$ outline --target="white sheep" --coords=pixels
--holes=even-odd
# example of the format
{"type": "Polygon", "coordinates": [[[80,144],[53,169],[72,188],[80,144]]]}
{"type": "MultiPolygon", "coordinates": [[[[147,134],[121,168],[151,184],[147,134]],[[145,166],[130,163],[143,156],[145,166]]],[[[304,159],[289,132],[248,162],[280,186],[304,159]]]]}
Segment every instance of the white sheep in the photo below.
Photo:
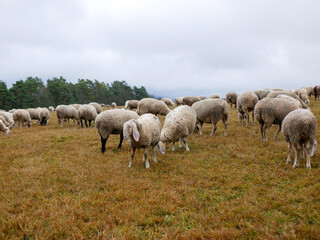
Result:
{"type": "Polygon", "coordinates": [[[219,95],[215,94],[212,95],[207,98],[210,99],[217,99],[215,98],[219,99],[221,97],[219,95]]]}
{"type": "Polygon", "coordinates": [[[125,103],[124,109],[126,110],[130,110],[137,109],[139,101],[137,100],[127,100],[125,103]]]}
{"type": "Polygon", "coordinates": [[[299,160],[305,153],[306,157],[306,167],[311,169],[310,157],[312,157],[316,148],[317,143],[316,140],[316,135],[317,121],[315,117],[311,111],[307,109],[298,109],[289,113],[285,118],[282,123],[282,132],[286,142],[288,142],[288,152],[287,163],[291,162],[291,157],[292,145],[295,150],[295,159],[293,167],[297,167],[299,164],[299,160]]]}
{"type": "Polygon", "coordinates": [[[310,101],[308,97],[308,93],[306,89],[303,88],[298,90],[298,95],[299,97],[304,103],[309,104],[310,104],[310,101]]]}
{"type": "Polygon", "coordinates": [[[156,99],[150,98],[145,98],[141,100],[140,100],[138,105],[137,112],[140,115],[147,113],[151,113],[157,115],[157,114],[162,115],[167,115],[170,111],[170,110],[164,102],[156,99]]]}
{"type": "Polygon", "coordinates": [[[226,99],[227,103],[230,103],[231,107],[231,109],[233,104],[234,104],[236,108],[237,106],[237,102],[238,94],[236,92],[230,91],[232,92],[228,92],[226,95],[226,99]]]}
{"type": "Polygon", "coordinates": [[[73,122],[75,126],[75,121],[78,121],[78,111],[76,107],[75,106],[67,105],[58,105],[56,109],[57,119],[58,117],[58,125],[59,123],[60,127],[63,127],[63,121],[67,121],[67,125],[69,128],[69,121],[70,117],[73,121],[73,122]]]}
{"type": "Polygon", "coordinates": [[[50,114],[49,109],[45,108],[41,108],[39,111],[38,115],[39,114],[38,118],[39,116],[40,124],[43,125],[47,125],[48,123],[49,117],[50,119],[50,114]]]}
{"type": "Polygon", "coordinates": [[[248,126],[249,122],[249,112],[252,112],[252,122],[254,125],[254,110],[255,106],[259,100],[257,95],[254,92],[248,91],[239,95],[237,99],[237,108],[241,122],[241,124],[245,116],[246,120],[246,126],[248,126]]]}
{"type": "Polygon", "coordinates": [[[309,109],[307,105],[299,98],[297,94],[284,91],[271,91],[267,96],[266,98],[275,98],[279,95],[284,95],[289,96],[300,101],[302,106],[302,108],[307,109],[309,109]]]}
{"type": "Polygon", "coordinates": [[[266,97],[272,90],[255,90],[254,93],[258,96],[259,100],[260,100],[266,97]]]}
{"type": "Polygon", "coordinates": [[[161,131],[160,141],[165,144],[171,142],[173,143],[172,147],[172,151],[176,150],[175,149],[175,142],[180,141],[179,147],[183,147],[181,141],[183,141],[185,145],[186,151],[189,151],[189,148],[187,144],[187,138],[195,129],[197,117],[196,112],[190,107],[186,105],[176,107],[176,108],[166,115],[163,127],[161,131]]]}
{"type": "MultiPolygon", "coordinates": [[[[130,120],[125,123],[123,127],[123,135],[125,140],[128,140],[129,144],[132,149],[131,158],[129,166],[131,169],[133,162],[135,152],[137,148],[144,148],[143,159],[147,168],[151,167],[150,166],[147,156],[147,148],[152,146],[153,157],[153,161],[157,163],[155,149],[156,147],[161,148],[160,143],[159,145],[160,137],[161,123],[158,117],[153,114],[148,114],[141,115],[139,118],[130,120]]],[[[166,150],[158,150],[163,153],[166,150]]]]}
{"type": "Polygon", "coordinates": [[[162,98],[161,101],[162,101],[169,107],[174,108],[174,102],[169,98],[162,98]]]}
{"type": "Polygon", "coordinates": [[[55,110],[56,109],[52,106],[49,106],[48,108],[50,112],[54,112],[55,110]]]}
{"type": "Polygon", "coordinates": [[[32,120],[36,120],[37,124],[39,121],[40,123],[39,114],[41,108],[39,107],[37,108],[30,108],[26,109],[29,113],[32,120]]]}
{"type": "Polygon", "coordinates": [[[4,132],[6,135],[10,135],[11,134],[11,130],[6,126],[2,120],[0,120],[0,132],[4,132]]]}
{"type": "Polygon", "coordinates": [[[92,102],[88,104],[91,105],[94,107],[95,107],[97,114],[101,113],[103,110],[102,106],[100,106],[102,105],[95,102],[92,102]]]}
{"type": "Polygon", "coordinates": [[[137,113],[133,111],[129,110],[119,109],[110,109],[112,110],[107,110],[97,115],[97,116],[95,120],[95,125],[101,138],[101,151],[103,154],[106,150],[105,146],[110,134],[120,134],[120,142],[117,148],[121,148],[122,143],[123,139],[123,127],[124,123],[131,119],[136,119],[139,117],[137,113]]]}
{"type": "Polygon", "coordinates": [[[117,109],[117,104],[114,102],[112,102],[111,105],[111,107],[115,109],[116,107],[117,109]]]}
{"type": "Polygon", "coordinates": [[[178,97],[176,98],[175,99],[175,105],[176,107],[182,105],[183,103],[183,97],[178,97]]]}
{"type": "Polygon", "coordinates": [[[182,101],[183,102],[183,106],[184,105],[192,106],[193,103],[194,105],[194,103],[199,101],[202,100],[200,97],[191,96],[188,96],[184,97],[182,101]]]}
{"type": "Polygon", "coordinates": [[[94,121],[97,116],[97,112],[95,107],[92,105],[86,104],[88,105],[83,105],[79,107],[78,112],[78,118],[80,122],[81,126],[82,129],[83,127],[83,119],[87,128],[88,128],[87,120],[89,123],[90,128],[91,126],[91,122],[94,121]]]}
{"type": "Polygon", "coordinates": [[[5,112],[0,112],[0,116],[2,116],[6,121],[7,122],[10,124],[9,126],[10,130],[13,126],[14,128],[15,121],[14,123],[13,117],[13,113],[5,112]]]}
{"type": "Polygon", "coordinates": [[[17,126],[18,123],[21,129],[24,122],[26,124],[26,126],[31,127],[32,125],[32,121],[30,115],[28,111],[23,109],[17,109],[19,110],[15,110],[13,114],[13,119],[15,122],[17,126]]]}

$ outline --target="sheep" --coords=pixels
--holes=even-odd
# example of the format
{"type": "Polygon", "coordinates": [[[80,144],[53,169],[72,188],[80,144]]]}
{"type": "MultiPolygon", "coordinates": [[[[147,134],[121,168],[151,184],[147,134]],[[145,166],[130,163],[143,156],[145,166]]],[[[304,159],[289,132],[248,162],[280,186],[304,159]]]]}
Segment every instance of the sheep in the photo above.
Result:
{"type": "Polygon", "coordinates": [[[214,99],[218,98],[219,100],[220,96],[216,94],[212,94],[214,95],[209,96],[209,99],[214,99]]]}
{"type": "Polygon", "coordinates": [[[58,117],[58,123],[60,126],[61,128],[63,125],[63,121],[67,121],[67,125],[69,128],[69,121],[70,117],[73,121],[73,122],[75,126],[75,120],[79,121],[78,120],[78,111],[76,107],[68,105],[58,105],[56,109],[57,119],[58,117]]]}
{"type": "Polygon", "coordinates": [[[306,89],[303,88],[298,90],[298,95],[299,97],[304,103],[309,104],[310,104],[310,101],[308,97],[308,93],[306,89]]]}
{"type": "Polygon", "coordinates": [[[287,114],[299,108],[299,106],[294,102],[285,98],[279,97],[281,98],[276,98],[265,98],[259,101],[256,105],[254,111],[254,115],[260,126],[261,136],[262,141],[267,141],[266,130],[274,124],[279,125],[279,129],[273,138],[276,138],[281,130],[281,125],[283,120],[287,114]]]}
{"type": "Polygon", "coordinates": [[[138,105],[137,112],[140,115],[147,113],[151,113],[157,115],[157,114],[162,115],[167,115],[170,111],[170,110],[165,103],[159,100],[151,98],[145,98],[141,100],[140,100],[138,105]]]}
{"type": "Polygon", "coordinates": [[[169,107],[170,107],[174,108],[174,104],[172,100],[169,98],[162,98],[161,101],[162,101],[169,107]]]}
{"type": "Polygon", "coordinates": [[[198,97],[201,99],[199,100],[203,100],[208,98],[207,97],[202,95],[198,97]]]}
{"type": "Polygon", "coordinates": [[[161,123],[158,117],[153,114],[148,113],[143,115],[136,119],[132,119],[126,122],[123,127],[123,135],[125,140],[128,140],[129,144],[132,149],[131,157],[129,165],[130,169],[132,166],[135,153],[137,148],[144,148],[143,161],[145,162],[146,168],[150,167],[147,156],[147,147],[152,147],[153,157],[153,161],[157,163],[156,159],[155,148],[157,147],[160,152],[164,154],[163,146],[160,146],[159,141],[160,141],[160,137],[161,123]]]}
{"type": "Polygon", "coordinates": [[[32,120],[36,120],[36,122],[39,122],[40,121],[39,117],[39,113],[41,108],[39,107],[37,108],[30,108],[26,109],[29,113],[32,120]]]}
{"type": "Polygon", "coordinates": [[[176,107],[182,105],[183,103],[183,97],[178,97],[176,98],[175,99],[175,105],[176,107]]]}
{"type": "Polygon", "coordinates": [[[43,125],[47,125],[48,123],[48,119],[50,118],[50,114],[49,109],[45,108],[41,108],[39,112],[39,117],[38,115],[40,122],[40,123],[43,127],[43,125]]]}
{"type": "Polygon", "coordinates": [[[111,106],[113,109],[117,108],[117,105],[114,101],[113,103],[112,101],[111,106]]]}
{"type": "Polygon", "coordinates": [[[288,152],[287,163],[291,162],[291,157],[292,145],[295,150],[295,159],[293,167],[297,167],[299,164],[299,158],[304,154],[306,154],[306,167],[311,169],[310,157],[312,157],[317,146],[316,137],[317,120],[311,111],[307,109],[298,109],[289,113],[285,118],[282,123],[282,132],[285,140],[288,144],[288,152]]]}
{"type": "Polygon", "coordinates": [[[81,127],[82,129],[83,127],[83,119],[87,128],[88,128],[87,120],[89,123],[90,128],[91,126],[91,122],[94,121],[97,115],[97,113],[96,109],[93,105],[87,104],[89,105],[82,105],[78,110],[78,120],[80,121],[81,127]]]}
{"type": "Polygon", "coordinates": [[[254,92],[258,97],[259,101],[260,100],[264,98],[272,91],[268,90],[255,90],[254,92]]]}
{"type": "Polygon", "coordinates": [[[92,102],[88,104],[94,107],[95,107],[97,114],[101,113],[103,110],[102,106],[99,104],[95,102],[92,102]]]}
{"type": "Polygon", "coordinates": [[[275,98],[279,98],[284,99],[294,104],[299,108],[302,108],[302,105],[300,101],[296,99],[286,95],[279,95],[275,98]]]}
{"type": "Polygon", "coordinates": [[[54,112],[55,110],[56,109],[52,106],[49,106],[48,108],[50,112],[54,112]]]}
{"type": "Polygon", "coordinates": [[[315,100],[315,102],[318,98],[319,100],[320,94],[320,85],[316,85],[318,86],[315,86],[313,92],[314,92],[315,100]]]}
{"type": "Polygon", "coordinates": [[[237,99],[237,108],[241,122],[242,123],[244,116],[246,119],[246,126],[248,126],[249,122],[249,112],[252,112],[252,118],[253,118],[252,122],[254,126],[254,110],[255,106],[259,100],[257,96],[254,92],[248,91],[239,95],[237,99]]]}
{"type": "Polygon", "coordinates": [[[2,116],[6,121],[7,122],[10,124],[9,126],[10,130],[13,126],[14,128],[15,121],[14,123],[13,117],[13,113],[5,112],[0,112],[0,116],[2,116]]]}
{"type": "Polygon", "coordinates": [[[305,89],[307,92],[308,97],[312,97],[310,96],[315,95],[314,88],[312,87],[302,87],[296,90],[297,95],[300,89],[305,89]]]}
{"type": "Polygon", "coordinates": [[[0,119],[0,132],[4,132],[6,135],[10,135],[11,134],[11,130],[6,126],[4,122],[0,119]]]}
{"type": "Polygon", "coordinates": [[[183,103],[183,105],[193,106],[191,105],[194,104],[196,102],[201,100],[200,97],[188,96],[186,97],[184,97],[182,101],[183,103]]]}
{"type": "Polygon", "coordinates": [[[13,114],[13,119],[17,125],[18,124],[19,124],[21,130],[24,122],[26,123],[26,126],[31,127],[32,125],[32,121],[30,115],[28,111],[23,109],[17,109],[19,110],[15,110],[13,114]]]}
{"type": "Polygon", "coordinates": [[[3,124],[5,124],[6,127],[9,127],[11,124],[8,122],[6,121],[8,120],[4,119],[6,118],[1,115],[0,116],[0,120],[2,120],[3,124]]]}
{"type": "Polygon", "coordinates": [[[139,101],[137,100],[127,100],[125,103],[124,109],[126,110],[130,110],[137,109],[139,101]]]}
{"type": "Polygon", "coordinates": [[[294,93],[290,93],[285,91],[273,91],[269,93],[266,98],[274,98],[278,96],[279,95],[286,95],[296,99],[300,101],[302,105],[302,108],[307,109],[309,109],[307,105],[294,93]]]}
{"type": "MultiPolygon", "coordinates": [[[[176,150],[175,149],[175,142],[180,139],[180,143],[179,147],[182,147],[181,139],[185,145],[186,151],[189,151],[189,148],[187,144],[187,138],[195,129],[197,117],[196,112],[192,109],[194,108],[184,105],[176,108],[166,115],[163,127],[161,131],[160,138],[161,143],[167,143],[171,142],[173,143],[172,147],[172,151],[176,150]]],[[[165,145],[163,145],[164,149],[165,151],[165,145]]]]}
{"type": "Polygon", "coordinates": [[[133,111],[129,110],[119,109],[111,109],[98,114],[95,120],[95,125],[101,138],[101,151],[103,154],[106,150],[105,146],[110,134],[120,134],[120,142],[118,146],[119,150],[120,149],[122,144],[123,138],[123,124],[129,120],[132,119],[136,119],[139,117],[137,113],[133,111]]]}
{"type": "Polygon", "coordinates": [[[236,109],[237,105],[237,102],[238,94],[232,91],[230,93],[229,91],[226,95],[226,99],[227,103],[230,103],[232,109],[232,104],[234,104],[236,109]]]}
{"type": "Polygon", "coordinates": [[[192,108],[196,113],[197,117],[196,126],[199,131],[201,137],[202,135],[202,127],[203,123],[212,123],[212,130],[210,134],[210,136],[212,136],[218,127],[216,125],[219,120],[222,120],[224,125],[225,130],[224,134],[226,137],[227,133],[227,123],[229,116],[229,107],[225,100],[219,99],[205,99],[207,100],[202,100],[193,104],[192,108]]]}

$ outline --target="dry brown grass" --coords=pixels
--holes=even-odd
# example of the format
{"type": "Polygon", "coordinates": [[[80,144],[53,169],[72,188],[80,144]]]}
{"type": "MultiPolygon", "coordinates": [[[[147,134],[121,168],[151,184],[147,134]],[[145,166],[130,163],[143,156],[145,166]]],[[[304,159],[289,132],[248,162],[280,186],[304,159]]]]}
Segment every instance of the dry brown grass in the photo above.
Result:
{"type": "MultiPolygon", "coordinates": [[[[214,137],[209,136],[211,125],[204,125],[204,136],[192,135],[189,139],[190,153],[178,148],[175,152],[168,151],[165,155],[158,154],[158,163],[150,162],[151,168],[146,170],[142,161],[142,150],[137,153],[132,170],[128,168],[130,151],[126,143],[121,150],[117,149],[119,135],[109,137],[106,154],[100,154],[100,141],[96,128],[82,129],[78,126],[60,129],[54,113],[48,126],[43,127],[35,125],[29,129],[14,129],[11,136],[0,136],[0,239],[123,239],[205,239],[209,238],[226,239],[317,239],[320,235],[320,188],[319,149],[311,160],[312,171],[307,170],[303,161],[297,170],[286,164],[287,146],[281,134],[275,141],[272,137],[276,133],[277,125],[268,130],[268,142],[261,142],[258,125],[246,127],[238,122],[236,110],[232,109],[229,123],[228,136],[224,138],[222,124],[218,123],[218,130],[214,137]]],[[[311,108],[320,121],[320,102],[312,101],[311,108]]]]}

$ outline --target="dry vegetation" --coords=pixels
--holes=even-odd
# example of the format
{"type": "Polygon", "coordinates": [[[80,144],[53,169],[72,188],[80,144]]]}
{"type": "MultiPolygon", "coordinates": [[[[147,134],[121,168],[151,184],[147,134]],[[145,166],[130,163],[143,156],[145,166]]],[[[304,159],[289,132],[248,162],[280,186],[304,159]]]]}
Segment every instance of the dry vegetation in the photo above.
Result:
{"type": "MultiPolygon", "coordinates": [[[[268,132],[268,142],[261,142],[258,125],[246,127],[238,122],[236,110],[232,108],[227,137],[223,137],[223,124],[219,122],[215,137],[210,137],[211,125],[205,124],[203,137],[194,134],[189,139],[190,153],[178,148],[175,152],[168,151],[165,155],[158,154],[158,164],[150,161],[151,167],[147,171],[142,161],[142,150],[137,153],[132,170],[128,168],[130,151],[126,143],[121,150],[117,149],[119,136],[112,135],[107,143],[107,150],[105,154],[100,154],[100,141],[96,128],[82,129],[78,126],[61,129],[58,125],[54,113],[48,126],[43,127],[36,125],[29,129],[13,129],[11,136],[0,136],[1,151],[0,158],[0,239],[110,239],[114,238],[135,239],[199,239],[203,238],[232,239],[318,239],[320,235],[320,190],[319,147],[311,161],[312,170],[305,169],[305,161],[301,162],[299,169],[292,169],[292,165],[286,165],[287,147],[281,134],[275,141],[272,137],[278,128],[274,125],[268,132]]],[[[311,108],[320,123],[320,102],[311,101],[311,108]]]]}

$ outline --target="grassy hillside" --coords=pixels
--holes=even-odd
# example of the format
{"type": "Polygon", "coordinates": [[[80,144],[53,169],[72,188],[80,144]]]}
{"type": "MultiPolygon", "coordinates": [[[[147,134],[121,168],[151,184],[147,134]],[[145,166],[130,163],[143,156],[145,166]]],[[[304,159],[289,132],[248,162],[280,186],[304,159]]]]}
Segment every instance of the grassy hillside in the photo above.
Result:
{"type": "MultiPolygon", "coordinates": [[[[150,169],[146,170],[142,160],[142,150],[137,151],[132,170],[128,168],[130,151],[125,141],[122,150],[117,149],[119,135],[112,135],[107,142],[107,150],[105,154],[100,154],[100,140],[96,128],[82,129],[76,126],[60,128],[57,123],[56,114],[52,114],[49,125],[44,127],[35,124],[29,129],[13,129],[11,136],[0,136],[0,239],[67,239],[71,238],[102,239],[118,238],[133,239],[155,238],[160,239],[192,239],[209,238],[272,239],[276,238],[293,239],[317,239],[320,235],[320,150],[318,149],[311,161],[311,171],[305,168],[305,161],[300,162],[299,168],[293,169],[291,164],[286,166],[287,146],[281,133],[277,140],[273,139],[277,126],[268,129],[268,142],[261,142],[258,125],[246,127],[238,122],[236,109],[232,109],[228,129],[228,136],[223,136],[223,126],[220,122],[215,136],[210,137],[211,125],[204,124],[204,137],[194,134],[189,137],[190,152],[177,148],[175,152],[168,151],[165,155],[157,154],[158,163],[153,163],[151,151],[149,151],[150,169]]],[[[320,123],[320,102],[311,101],[311,108],[320,123]]]]}

